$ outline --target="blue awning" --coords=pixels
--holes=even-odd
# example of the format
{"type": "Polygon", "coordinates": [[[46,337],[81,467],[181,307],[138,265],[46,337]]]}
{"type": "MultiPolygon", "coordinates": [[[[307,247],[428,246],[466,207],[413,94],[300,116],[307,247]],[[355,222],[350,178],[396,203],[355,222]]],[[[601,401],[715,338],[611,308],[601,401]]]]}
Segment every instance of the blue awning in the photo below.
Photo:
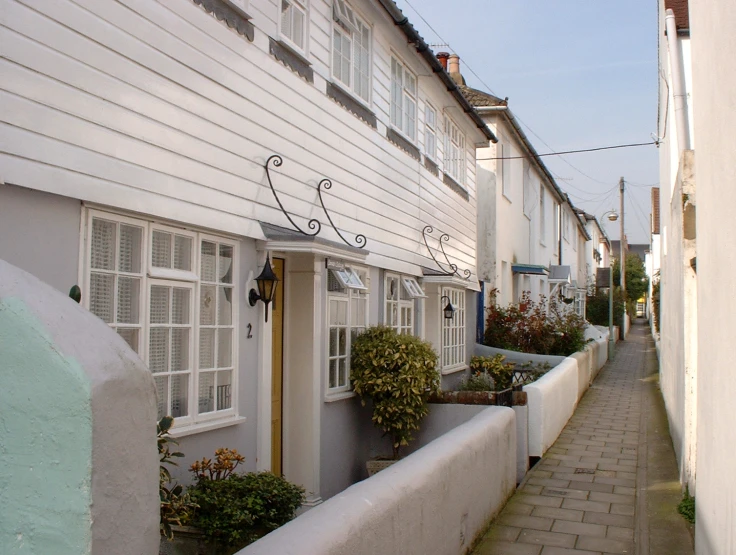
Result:
{"type": "Polygon", "coordinates": [[[512,264],[512,273],[522,274],[545,275],[547,274],[547,269],[543,266],[539,265],[521,264],[512,264]]]}

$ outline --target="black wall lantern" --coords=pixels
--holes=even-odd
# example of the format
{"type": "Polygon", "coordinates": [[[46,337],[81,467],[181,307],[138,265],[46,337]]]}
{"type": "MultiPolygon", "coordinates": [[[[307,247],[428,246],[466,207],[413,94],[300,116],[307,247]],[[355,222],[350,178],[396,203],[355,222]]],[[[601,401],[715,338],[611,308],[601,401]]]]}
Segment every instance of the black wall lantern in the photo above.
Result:
{"type": "Polygon", "coordinates": [[[440,300],[447,299],[447,304],[443,310],[444,315],[445,319],[452,320],[456,309],[454,307],[451,303],[449,296],[443,295],[440,300]]]}
{"type": "Polygon", "coordinates": [[[255,279],[259,290],[251,289],[249,293],[249,302],[250,306],[255,306],[258,300],[264,301],[265,307],[265,321],[268,321],[268,304],[273,301],[275,296],[278,279],[271,266],[269,257],[267,256],[265,265],[259,276],[255,279]]]}

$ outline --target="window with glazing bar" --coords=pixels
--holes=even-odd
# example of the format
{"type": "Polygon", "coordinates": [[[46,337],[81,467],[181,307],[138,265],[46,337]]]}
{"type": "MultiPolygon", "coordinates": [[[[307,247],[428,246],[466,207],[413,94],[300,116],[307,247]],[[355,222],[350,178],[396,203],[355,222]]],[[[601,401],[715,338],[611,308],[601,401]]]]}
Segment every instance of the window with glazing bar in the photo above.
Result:
{"type": "Polygon", "coordinates": [[[455,309],[452,319],[445,318],[441,310],[448,299],[442,299],[439,313],[442,320],[442,343],[441,362],[443,371],[459,369],[466,365],[466,347],[465,312],[465,290],[456,288],[444,287],[441,294],[448,297],[450,302],[455,309]]]}
{"type": "Polygon", "coordinates": [[[416,142],[417,99],[417,81],[415,75],[405,67],[405,65],[396,58],[392,56],[391,61],[391,103],[390,114],[391,124],[413,142],[416,142]]]}
{"type": "Polygon", "coordinates": [[[341,270],[329,269],[327,282],[328,316],[328,347],[327,392],[331,394],[350,391],[350,360],[352,340],[368,326],[368,282],[367,273],[361,269],[347,267],[341,270]]]}
{"type": "Polygon", "coordinates": [[[87,290],[85,302],[91,312],[109,324],[147,364],[154,376],[158,406],[158,417],[169,415],[175,417],[177,426],[234,415],[235,411],[237,290],[234,286],[237,251],[235,243],[224,238],[108,213],[90,211],[85,235],[86,243],[87,290]]]}
{"type": "Polygon", "coordinates": [[[342,85],[366,102],[370,102],[371,82],[371,32],[369,27],[353,10],[344,0],[335,0],[333,7],[333,52],[332,73],[334,78],[342,85]]]}

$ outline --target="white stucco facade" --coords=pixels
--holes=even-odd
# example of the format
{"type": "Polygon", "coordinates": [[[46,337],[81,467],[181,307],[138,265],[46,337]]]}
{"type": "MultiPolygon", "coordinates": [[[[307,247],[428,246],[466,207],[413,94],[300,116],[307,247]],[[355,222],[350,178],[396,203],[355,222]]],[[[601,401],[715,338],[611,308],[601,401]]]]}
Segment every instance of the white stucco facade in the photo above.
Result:
{"type": "Polygon", "coordinates": [[[660,213],[661,249],[658,261],[652,260],[651,267],[661,266],[660,290],[661,308],[660,379],[682,483],[693,489],[696,477],[697,375],[697,324],[696,273],[689,263],[696,253],[694,229],[688,234],[687,227],[693,228],[697,174],[692,159],[692,151],[683,151],[677,137],[685,137],[694,147],[693,124],[692,66],[690,52],[690,36],[679,12],[677,23],[679,29],[675,38],[682,54],[682,60],[672,61],[677,51],[671,48],[672,42],[665,32],[666,3],[662,0],[660,8],[659,36],[660,44],[660,98],[659,102],[660,140],[660,213]],[[675,92],[677,84],[673,70],[672,63],[678,63],[684,80],[687,117],[680,118],[676,109],[675,92]]]}
{"type": "Polygon", "coordinates": [[[736,203],[736,141],[732,131],[736,125],[736,106],[733,93],[736,82],[736,67],[732,54],[736,49],[733,27],[736,22],[736,5],[726,2],[714,4],[700,0],[691,0],[690,6],[693,70],[693,108],[697,205],[697,360],[698,364],[696,525],[695,538],[697,555],[736,552],[736,478],[733,472],[732,446],[736,443],[736,421],[733,405],[736,388],[733,367],[733,339],[736,334],[736,290],[733,277],[736,270],[736,220],[732,217],[736,203]]]}

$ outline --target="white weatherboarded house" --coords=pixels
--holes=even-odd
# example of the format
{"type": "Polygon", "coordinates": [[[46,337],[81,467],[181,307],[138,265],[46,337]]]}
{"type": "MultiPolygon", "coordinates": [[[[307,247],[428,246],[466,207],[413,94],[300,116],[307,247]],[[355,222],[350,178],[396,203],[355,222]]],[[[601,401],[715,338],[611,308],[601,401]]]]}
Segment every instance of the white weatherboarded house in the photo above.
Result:
{"type": "Polygon", "coordinates": [[[367,325],[384,323],[431,340],[440,355],[446,383],[465,371],[473,341],[477,292],[475,144],[495,138],[391,0],[0,0],[2,19],[0,99],[0,256],[65,291],[77,283],[82,289],[82,304],[117,330],[155,373],[160,415],[172,414],[186,465],[224,445],[242,451],[250,469],[270,469],[307,488],[311,504],[335,494],[363,476],[371,425],[349,385],[350,338],[367,325]],[[249,304],[249,293],[268,256],[280,282],[266,322],[263,303],[249,304]],[[456,309],[453,320],[442,319],[442,296],[447,294],[456,309]]]}

